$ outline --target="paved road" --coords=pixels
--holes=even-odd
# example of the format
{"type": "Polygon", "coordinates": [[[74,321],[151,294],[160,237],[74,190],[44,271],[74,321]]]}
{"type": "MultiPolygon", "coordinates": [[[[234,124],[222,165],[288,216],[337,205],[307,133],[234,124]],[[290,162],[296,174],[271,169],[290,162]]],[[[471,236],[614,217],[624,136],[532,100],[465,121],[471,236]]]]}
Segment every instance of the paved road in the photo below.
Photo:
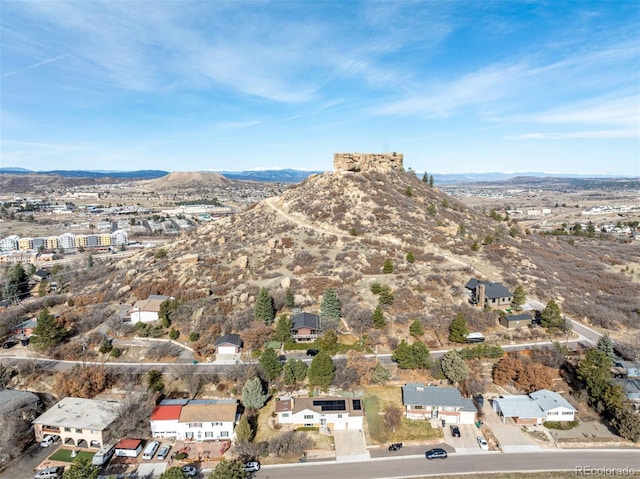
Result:
{"type": "Polygon", "coordinates": [[[0,478],[5,479],[15,479],[32,478],[34,469],[52,452],[52,448],[44,448],[40,447],[39,443],[34,443],[17,458],[9,464],[7,468],[0,474],[0,478]]]}
{"type": "MultiPolygon", "coordinates": [[[[275,466],[265,466],[255,475],[256,479],[322,479],[328,478],[367,479],[416,478],[432,475],[461,473],[534,471],[565,470],[576,472],[576,476],[582,475],[590,475],[588,471],[594,468],[606,468],[610,471],[628,471],[617,475],[640,475],[640,454],[636,450],[589,450],[573,451],[547,450],[537,453],[519,453],[505,454],[481,451],[475,454],[467,454],[463,455],[451,454],[447,460],[426,460],[423,454],[419,456],[406,456],[395,459],[383,458],[354,463],[338,463],[330,462],[275,466]],[[593,468],[583,470],[583,474],[575,468],[593,468]]],[[[616,476],[615,472],[606,475],[616,476]]]]}

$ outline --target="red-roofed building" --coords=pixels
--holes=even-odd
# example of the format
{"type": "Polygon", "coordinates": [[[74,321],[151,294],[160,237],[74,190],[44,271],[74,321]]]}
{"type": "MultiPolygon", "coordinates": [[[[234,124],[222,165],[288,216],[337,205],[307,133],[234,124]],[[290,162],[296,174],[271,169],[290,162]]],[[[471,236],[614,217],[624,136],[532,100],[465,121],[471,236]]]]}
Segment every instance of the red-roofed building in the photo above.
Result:
{"type": "Polygon", "coordinates": [[[182,404],[173,404],[169,405],[162,405],[156,406],[152,413],[150,422],[152,435],[154,438],[165,437],[174,437],[177,435],[178,427],[178,422],[181,414],[182,404]]]}
{"type": "Polygon", "coordinates": [[[125,457],[137,457],[142,450],[142,440],[138,439],[121,439],[115,446],[115,455],[125,457]]]}

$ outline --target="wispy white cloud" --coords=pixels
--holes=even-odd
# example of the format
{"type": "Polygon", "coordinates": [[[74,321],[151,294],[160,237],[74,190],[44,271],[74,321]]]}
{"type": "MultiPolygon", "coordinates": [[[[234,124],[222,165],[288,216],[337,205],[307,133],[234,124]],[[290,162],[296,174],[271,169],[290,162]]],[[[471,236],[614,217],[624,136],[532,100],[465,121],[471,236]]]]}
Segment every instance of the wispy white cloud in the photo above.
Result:
{"type": "Polygon", "coordinates": [[[222,129],[242,129],[257,126],[263,123],[261,120],[248,120],[246,121],[230,121],[217,123],[215,126],[222,129]]]}
{"type": "Polygon", "coordinates": [[[610,99],[606,98],[591,99],[587,101],[562,107],[539,113],[527,117],[528,120],[541,123],[562,123],[585,124],[596,124],[630,126],[636,126],[640,125],[640,97],[636,95],[631,95],[620,98],[610,99]]]}
{"type": "Polygon", "coordinates": [[[640,128],[631,129],[605,130],[595,130],[557,133],[559,132],[529,133],[506,136],[503,137],[504,140],[556,140],[579,139],[613,139],[636,138],[640,138],[640,128]]]}
{"type": "Polygon", "coordinates": [[[56,62],[65,58],[69,56],[69,52],[61,55],[41,61],[23,68],[5,73],[1,76],[7,77],[36,68],[52,63],[56,62]]]}

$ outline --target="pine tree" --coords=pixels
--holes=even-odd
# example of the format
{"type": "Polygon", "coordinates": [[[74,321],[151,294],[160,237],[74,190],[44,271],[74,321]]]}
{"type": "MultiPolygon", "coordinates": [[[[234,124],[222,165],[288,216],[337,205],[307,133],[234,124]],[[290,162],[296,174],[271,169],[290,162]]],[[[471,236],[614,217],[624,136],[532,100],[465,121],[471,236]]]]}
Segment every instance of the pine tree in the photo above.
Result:
{"type": "Polygon", "coordinates": [[[326,287],[323,292],[323,296],[321,304],[321,317],[336,319],[340,318],[341,311],[341,307],[340,300],[335,290],[330,287],[326,287]]]}
{"type": "Polygon", "coordinates": [[[446,378],[454,384],[465,380],[469,377],[469,369],[466,363],[456,350],[449,350],[444,356],[441,361],[441,368],[446,378]]]}
{"type": "Polygon", "coordinates": [[[287,360],[284,366],[284,384],[290,385],[302,382],[306,379],[308,367],[302,360],[291,358],[287,360]]]}
{"type": "Polygon", "coordinates": [[[378,297],[379,304],[384,305],[389,305],[393,304],[394,298],[394,296],[389,285],[382,285],[379,294],[379,299],[378,297]]]}
{"type": "Polygon", "coordinates": [[[243,464],[239,461],[230,461],[223,459],[219,461],[214,470],[209,474],[208,479],[246,479],[247,474],[244,470],[243,464]]]}
{"type": "Polygon", "coordinates": [[[48,309],[44,308],[38,316],[37,325],[33,330],[33,335],[31,338],[31,343],[34,348],[41,351],[55,346],[61,342],[64,336],[65,332],[64,328],[58,325],[53,315],[50,314],[48,309]]]}
{"type": "Polygon", "coordinates": [[[317,386],[323,389],[327,388],[331,383],[335,376],[335,366],[329,354],[324,351],[322,351],[313,358],[307,374],[309,381],[309,385],[313,386],[317,386]]]}
{"type": "Polygon", "coordinates": [[[286,288],[286,307],[290,309],[294,308],[295,304],[295,297],[293,293],[290,288],[286,288]]]}
{"type": "MultiPolygon", "coordinates": [[[[169,468],[159,476],[159,479],[183,479],[186,477],[182,471],[182,468],[179,466],[174,466],[169,468]]],[[[111,477],[113,476],[108,476],[111,477]]]]}
{"type": "Polygon", "coordinates": [[[526,299],[526,294],[525,290],[523,286],[519,284],[515,288],[513,294],[512,304],[517,311],[521,310],[521,306],[525,303],[526,299]]]}
{"type": "Polygon", "coordinates": [[[69,469],[64,472],[63,479],[95,479],[98,477],[99,471],[98,467],[92,465],[90,458],[83,456],[78,456],[69,468],[69,469]]]}
{"type": "Polygon", "coordinates": [[[386,258],[383,265],[383,272],[384,274],[388,274],[393,273],[394,268],[393,267],[393,263],[391,259],[392,258],[386,258]]]}
{"type": "Polygon", "coordinates": [[[429,178],[429,185],[432,189],[434,185],[434,179],[433,175],[430,175],[429,178]]]}
{"type": "Polygon", "coordinates": [[[414,263],[415,259],[415,256],[413,252],[411,251],[409,251],[406,256],[406,261],[410,263],[414,263]]]}
{"type": "Polygon", "coordinates": [[[282,365],[279,360],[276,352],[271,348],[266,348],[266,350],[260,355],[259,362],[265,377],[268,381],[272,381],[280,376],[282,369],[282,365]]]}
{"type": "Polygon", "coordinates": [[[282,343],[286,343],[292,339],[291,330],[292,324],[292,320],[286,315],[280,315],[276,323],[276,326],[274,335],[274,339],[282,343]]]}
{"type": "Polygon", "coordinates": [[[550,300],[545,307],[541,313],[541,325],[546,328],[551,329],[557,328],[559,329],[563,327],[563,320],[560,308],[554,300],[550,300]]]}
{"type": "Polygon", "coordinates": [[[467,336],[469,333],[466,320],[460,311],[452,322],[449,329],[449,341],[460,343],[462,343],[466,341],[467,336]]]}
{"type": "Polygon", "coordinates": [[[424,335],[424,329],[421,321],[417,319],[415,319],[411,324],[409,330],[410,335],[414,337],[420,336],[424,335]]]}
{"type": "Polygon", "coordinates": [[[606,335],[601,336],[598,341],[596,347],[599,350],[604,352],[609,358],[613,359],[615,357],[613,343],[608,334],[604,334],[606,335]]]}
{"type": "Polygon", "coordinates": [[[257,410],[263,407],[268,398],[268,394],[264,392],[263,385],[258,377],[253,377],[247,381],[242,389],[242,401],[244,406],[250,409],[257,410]]]}
{"type": "Polygon", "coordinates": [[[264,286],[259,291],[256,301],[254,311],[254,319],[264,321],[267,325],[271,325],[273,323],[275,316],[275,310],[273,300],[264,286]]]}
{"type": "Polygon", "coordinates": [[[414,366],[413,369],[427,369],[431,367],[431,362],[430,353],[425,344],[421,341],[415,341],[411,346],[411,352],[413,359],[414,366]]]}
{"type": "Polygon", "coordinates": [[[247,420],[247,415],[243,415],[240,419],[235,429],[236,437],[237,441],[249,441],[253,440],[255,434],[253,429],[248,419],[247,420]]]}
{"type": "Polygon", "coordinates": [[[399,368],[404,369],[413,369],[414,364],[412,350],[404,338],[398,346],[397,346],[392,355],[392,360],[397,363],[399,368]]]}
{"type": "Polygon", "coordinates": [[[374,327],[378,329],[382,329],[386,326],[386,322],[381,308],[377,306],[373,314],[373,319],[374,327]]]}
{"type": "Polygon", "coordinates": [[[424,183],[428,183],[428,175],[426,171],[425,171],[422,178],[422,182],[424,183]]]}

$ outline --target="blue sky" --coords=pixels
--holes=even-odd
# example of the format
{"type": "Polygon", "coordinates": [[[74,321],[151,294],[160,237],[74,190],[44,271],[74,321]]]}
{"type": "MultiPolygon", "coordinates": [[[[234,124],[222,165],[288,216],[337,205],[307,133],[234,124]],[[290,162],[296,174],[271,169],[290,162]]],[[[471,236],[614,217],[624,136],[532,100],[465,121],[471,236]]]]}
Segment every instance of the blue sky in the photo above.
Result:
{"type": "Polygon", "coordinates": [[[535,171],[557,173],[640,175],[640,4],[636,1],[329,1],[319,2],[255,1],[1,1],[0,166],[35,169],[91,169],[114,170],[161,169],[172,171],[229,170],[280,168],[332,170],[333,152],[404,152],[406,167],[431,173],[535,171]]]}

